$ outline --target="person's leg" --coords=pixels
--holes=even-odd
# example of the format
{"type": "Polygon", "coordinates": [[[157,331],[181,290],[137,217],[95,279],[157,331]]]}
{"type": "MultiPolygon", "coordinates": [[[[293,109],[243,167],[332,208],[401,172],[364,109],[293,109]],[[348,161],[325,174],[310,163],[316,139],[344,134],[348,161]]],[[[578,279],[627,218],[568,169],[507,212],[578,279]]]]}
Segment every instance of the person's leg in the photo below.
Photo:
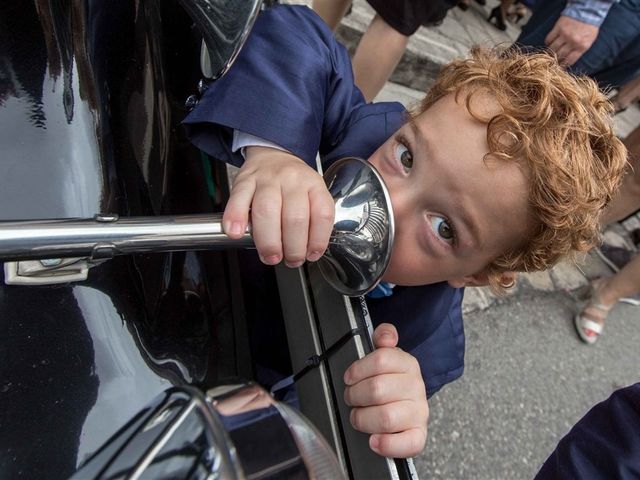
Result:
{"type": "Polygon", "coordinates": [[[606,319],[608,312],[617,302],[626,297],[633,297],[640,292],[640,254],[638,254],[614,276],[600,278],[591,283],[592,290],[591,297],[588,303],[576,317],[575,325],[584,341],[588,343],[594,343],[601,331],[606,319]]]}
{"type": "Polygon", "coordinates": [[[622,85],[612,101],[615,106],[617,112],[625,109],[635,101],[640,100],[640,73],[632,80],[622,85]]]}
{"type": "Polygon", "coordinates": [[[521,19],[525,17],[529,12],[529,8],[523,3],[517,0],[514,4],[512,9],[508,9],[506,13],[507,17],[512,18],[514,23],[519,23],[521,19]]]}
{"type": "Polygon", "coordinates": [[[404,53],[409,37],[398,32],[383,20],[380,16],[376,15],[364,34],[357,48],[352,61],[355,75],[355,83],[361,90],[367,102],[371,101],[380,91],[391,75],[404,53]]]}
{"type": "Polygon", "coordinates": [[[509,12],[510,7],[514,4],[514,0],[501,0],[499,5],[502,15],[503,19],[506,19],[509,12]]]}
{"type": "Polygon", "coordinates": [[[494,24],[498,29],[503,31],[506,30],[506,21],[509,9],[513,3],[513,0],[501,0],[500,4],[492,9],[489,16],[487,20],[490,24],[494,18],[495,22],[494,24]]]}
{"type": "Polygon", "coordinates": [[[353,0],[313,0],[312,5],[313,10],[319,15],[332,30],[335,30],[348,10],[353,0]]]}
{"type": "MultiPolygon", "coordinates": [[[[591,285],[591,297],[588,303],[575,318],[575,325],[579,332],[581,338],[588,343],[594,343],[598,336],[607,316],[609,309],[623,297],[632,297],[640,291],[640,254],[637,254],[613,276],[595,280],[591,285]],[[596,325],[589,323],[594,321],[596,325]]],[[[624,141],[628,149],[632,170],[628,172],[618,193],[605,213],[603,220],[603,226],[622,219],[640,208],[640,125],[626,137],[624,141]]]]}
{"type": "Polygon", "coordinates": [[[544,48],[545,44],[544,40],[557,21],[566,5],[566,0],[540,0],[535,2],[532,11],[532,15],[526,25],[524,25],[521,33],[516,41],[517,44],[526,47],[544,48]]]}
{"type": "Polygon", "coordinates": [[[631,168],[624,178],[620,189],[607,209],[602,219],[602,224],[607,225],[613,222],[621,220],[636,211],[640,206],[640,126],[638,126],[625,138],[624,142],[629,152],[629,160],[631,168]]]}
{"type": "Polygon", "coordinates": [[[602,302],[611,305],[625,297],[632,297],[640,291],[640,254],[638,254],[615,275],[604,279],[598,293],[602,302]]]}

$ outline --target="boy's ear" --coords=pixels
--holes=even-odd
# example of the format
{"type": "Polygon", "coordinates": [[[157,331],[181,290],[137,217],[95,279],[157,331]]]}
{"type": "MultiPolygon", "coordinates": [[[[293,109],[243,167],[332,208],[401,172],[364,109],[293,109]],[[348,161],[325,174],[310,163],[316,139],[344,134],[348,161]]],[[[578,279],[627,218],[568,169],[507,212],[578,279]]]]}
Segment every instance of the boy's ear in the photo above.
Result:
{"type": "MultiPolygon", "coordinates": [[[[468,287],[477,287],[490,285],[489,284],[487,271],[482,271],[472,275],[450,280],[448,281],[449,285],[455,288],[468,287]]],[[[504,288],[511,288],[515,284],[517,277],[517,272],[510,271],[502,272],[500,282],[504,288]]]]}
{"type": "Polygon", "coordinates": [[[488,276],[487,271],[482,271],[475,274],[467,276],[449,280],[448,284],[454,288],[469,287],[476,287],[489,285],[488,276]]]}

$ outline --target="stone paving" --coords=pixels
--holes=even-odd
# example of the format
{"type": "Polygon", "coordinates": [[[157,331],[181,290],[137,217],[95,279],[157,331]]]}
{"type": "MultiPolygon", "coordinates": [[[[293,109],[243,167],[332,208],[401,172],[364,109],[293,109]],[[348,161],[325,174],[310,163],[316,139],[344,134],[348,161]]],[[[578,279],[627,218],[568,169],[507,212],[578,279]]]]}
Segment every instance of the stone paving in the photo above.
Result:
{"type": "MultiPolygon", "coordinates": [[[[484,7],[473,1],[466,12],[456,8],[451,9],[441,25],[436,27],[422,27],[411,37],[406,51],[396,70],[376,101],[398,101],[409,107],[423,97],[423,92],[430,86],[440,68],[452,59],[464,56],[474,44],[493,46],[501,44],[510,45],[517,37],[521,27],[508,22],[506,32],[500,31],[486,21],[491,9],[499,4],[497,0],[488,0],[484,7]]],[[[610,269],[593,253],[583,255],[576,263],[564,262],[547,271],[520,275],[517,284],[506,297],[498,298],[486,288],[467,288],[462,309],[467,313],[485,309],[497,302],[504,301],[511,296],[528,291],[548,291],[559,290],[574,292],[586,286],[591,279],[611,274],[610,269]]],[[[374,11],[365,0],[354,0],[351,13],[344,18],[336,33],[337,38],[353,53],[360,38],[374,15],[374,11]]],[[[605,232],[606,240],[616,244],[629,244],[628,232],[640,226],[640,213],[621,224],[616,224],[605,232]]],[[[640,124],[640,109],[635,105],[615,117],[617,135],[623,137],[640,124]]],[[[300,3],[311,5],[311,0],[298,1],[286,0],[281,3],[300,3]]],[[[520,23],[526,23],[526,17],[520,23]]]]}

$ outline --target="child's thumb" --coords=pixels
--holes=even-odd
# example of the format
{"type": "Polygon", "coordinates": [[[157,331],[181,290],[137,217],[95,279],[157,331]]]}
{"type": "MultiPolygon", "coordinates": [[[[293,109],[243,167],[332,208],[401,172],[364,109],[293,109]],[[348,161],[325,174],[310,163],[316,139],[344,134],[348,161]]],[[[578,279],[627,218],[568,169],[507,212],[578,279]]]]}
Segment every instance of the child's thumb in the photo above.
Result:
{"type": "Polygon", "coordinates": [[[387,347],[395,347],[398,342],[398,334],[396,329],[394,325],[387,323],[381,323],[375,330],[373,334],[373,342],[376,348],[387,347]]]}

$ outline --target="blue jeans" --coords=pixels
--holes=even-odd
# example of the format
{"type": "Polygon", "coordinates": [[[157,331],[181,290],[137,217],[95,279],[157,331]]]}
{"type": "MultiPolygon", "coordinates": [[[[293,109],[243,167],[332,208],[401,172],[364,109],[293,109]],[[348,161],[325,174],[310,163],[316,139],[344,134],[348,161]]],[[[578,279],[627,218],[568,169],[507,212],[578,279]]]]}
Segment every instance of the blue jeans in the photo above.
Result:
{"type": "MultiPolygon", "coordinates": [[[[640,0],[623,0],[613,5],[600,28],[599,34],[592,46],[580,58],[570,69],[573,73],[589,75],[593,78],[603,87],[612,87],[616,88],[640,74],[640,0]]],[[[566,4],[566,0],[538,0],[535,5],[535,9],[530,20],[524,28],[516,42],[522,46],[540,48],[545,47],[544,39],[557,21],[566,4]]]]}

